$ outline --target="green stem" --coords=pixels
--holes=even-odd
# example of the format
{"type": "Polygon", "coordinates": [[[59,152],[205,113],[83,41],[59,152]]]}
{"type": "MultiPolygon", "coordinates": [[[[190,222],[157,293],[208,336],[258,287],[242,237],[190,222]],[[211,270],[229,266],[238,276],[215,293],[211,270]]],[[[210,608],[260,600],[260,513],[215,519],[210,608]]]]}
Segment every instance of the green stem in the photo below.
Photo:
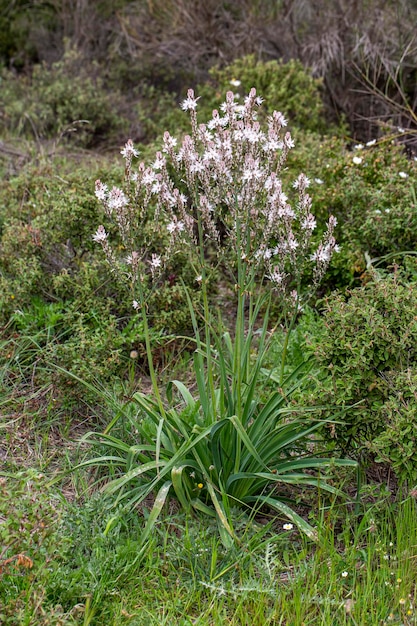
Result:
{"type": "Polygon", "coordinates": [[[162,417],[165,417],[165,410],[161,396],[154,367],[150,338],[149,326],[148,322],[146,306],[141,279],[140,276],[137,283],[138,287],[139,300],[144,330],[145,342],[148,365],[153,391],[162,417]]]}
{"type": "Polygon", "coordinates": [[[294,327],[297,316],[298,308],[298,304],[299,300],[297,295],[297,300],[295,306],[295,310],[293,314],[285,336],[283,348],[282,352],[280,374],[279,381],[281,388],[283,383],[284,377],[284,372],[289,341],[291,333],[294,327]]]}
{"type": "Polygon", "coordinates": [[[209,391],[209,395],[211,399],[212,415],[211,417],[213,424],[216,420],[216,398],[214,382],[213,361],[212,357],[211,336],[210,328],[211,320],[208,295],[207,286],[207,278],[205,258],[204,239],[204,232],[200,212],[198,212],[198,217],[197,221],[199,244],[198,246],[199,250],[200,262],[203,305],[205,336],[205,343],[206,347],[205,351],[207,367],[207,382],[209,391]]]}

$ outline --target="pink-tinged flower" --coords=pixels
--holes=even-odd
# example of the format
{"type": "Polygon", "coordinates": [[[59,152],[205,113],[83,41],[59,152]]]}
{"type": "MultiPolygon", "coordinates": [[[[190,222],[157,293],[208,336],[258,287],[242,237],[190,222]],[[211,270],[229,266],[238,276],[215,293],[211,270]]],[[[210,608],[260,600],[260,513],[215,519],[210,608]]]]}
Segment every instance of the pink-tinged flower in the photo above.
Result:
{"type": "Polygon", "coordinates": [[[149,262],[150,265],[152,270],[154,270],[160,268],[162,265],[162,261],[160,255],[154,254],[152,254],[151,259],[149,262]]]}
{"type": "Polygon", "coordinates": [[[313,231],[316,227],[317,224],[314,215],[310,213],[305,218],[301,223],[301,228],[308,231],[313,231]]]}
{"type": "Polygon", "coordinates": [[[293,188],[303,190],[310,186],[310,179],[303,174],[300,174],[296,180],[293,184],[293,188]]]}
{"type": "Polygon", "coordinates": [[[157,180],[155,172],[152,169],[148,168],[144,173],[142,179],[143,184],[147,186],[153,185],[153,183],[157,180]]]}
{"type": "Polygon", "coordinates": [[[190,110],[195,111],[197,107],[197,102],[199,98],[195,98],[194,95],[194,91],[190,88],[187,93],[187,99],[184,100],[181,104],[181,108],[185,111],[186,111],[190,110]]]}
{"type": "Polygon", "coordinates": [[[108,198],[108,205],[110,210],[117,210],[125,207],[128,203],[128,199],[124,193],[120,188],[113,187],[109,193],[108,198]]]}
{"type": "Polygon", "coordinates": [[[172,234],[183,231],[185,227],[184,222],[175,220],[172,221],[167,224],[167,229],[170,234],[172,234]]]}
{"type": "Polygon", "coordinates": [[[163,157],[161,152],[157,152],[155,161],[154,162],[151,167],[155,170],[159,170],[163,168],[164,167],[166,163],[166,159],[163,157]]]}
{"type": "Polygon", "coordinates": [[[101,201],[103,201],[106,199],[108,191],[108,187],[107,185],[102,183],[100,180],[96,180],[95,183],[95,194],[97,198],[101,201]]]}
{"type": "Polygon", "coordinates": [[[268,277],[271,281],[272,282],[277,285],[282,285],[282,284],[284,280],[284,275],[277,270],[275,268],[270,274],[268,277]]]}
{"type": "Polygon", "coordinates": [[[140,153],[134,148],[133,143],[131,139],[129,139],[120,153],[126,159],[131,160],[133,156],[134,157],[137,157],[140,153]]]}
{"type": "Polygon", "coordinates": [[[281,140],[274,138],[270,138],[265,144],[264,142],[263,149],[266,151],[275,152],[279,150],[282,150],[284,144],[281,140]]]}
{"type": "Polygon", "coordinates": [[[277,111],[274,111],[271,118],[269,118],[269,121],[274,123],[280,127],[286,127],[288,123],[286,119],[282,113],[277,111]]]}
{"type": "Polygon", "coordinates": [[[106,240],[108,236],[103,225],[100,225],[97,229],[96,233],[93,236],[93,240],[98,243],[103,243],[101,242],[107,241],[106,240]]]}
{"type": "Polygon", "coordinates": [[[288,132],[287,132],[284,138],[284,142],[285,146],[289,149],[291,149],[295,147],[295,143],[291,136],[292,135],[288,132]]]}
{"type": "Polygon", "coordinates": [[[171,136],[169,132],[167,131],[166,131],[163,138],[164,144],[163,152],[170,152],[177,144],[177,139],[171,136]]]}
{"type": "Polygon", "coordinates": [[[140,308],[140,304],[135,300],[133,300],[132,305],[135,310],[138,310],[140,308]]]}

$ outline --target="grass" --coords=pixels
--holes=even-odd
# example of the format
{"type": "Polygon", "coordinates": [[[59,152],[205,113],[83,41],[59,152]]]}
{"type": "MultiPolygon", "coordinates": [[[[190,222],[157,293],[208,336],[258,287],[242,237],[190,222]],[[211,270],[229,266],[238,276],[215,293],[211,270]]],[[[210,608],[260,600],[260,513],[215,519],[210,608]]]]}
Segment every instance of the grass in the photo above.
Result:
{"type": "MultiPolygon", "coordinates": [[[[342,502],[320,492],[318,500],[310,496],[308,522],[319,529],[319,542],[311,542],[295,528],[284,530],[288,519],[276,517],[263,510],[250,517],[240,510],[231,511],[237,539],[228,549],[221,542],[214,519],[200,519],[180,513],[174,502],[167,503],[151,534],[142,540],[153,502],[151,498],[132,510],[114,507],[104,492],[91,490],[92,475],[81,469],[62,480],[60,471],[87,457],[85,448],[76,449],[74,443],[91,425],[62,417],[60,408],[50,403],[40,387],[19,386],[18,365],[7,377],[4,366],[1,379],[6,401],[1,425],[3,469],[0,473],[0,598],[0,622],[9,625],[154,625],[286,625],[417,625],[415,581],[417,577],[417,507],[415,499],[404,492],[391,493],[383,482],[364,485],[359,508],[348,473],[338,486],[352,494],[351,501],[342,502]]],[[[17,342],[13,349],[25,356],[25,348],[17,342]]],[[[180,365],[185,370],[188,362],[185,358],[180,365]]],[[[26,367],[21,370],[27,379],[26,367]]]]}
{"type": "Polygon", "coordinates": [[[15,520],[19,520],[20,535],[17,541],[11,544],[17,525],[11,519],[2,525],[2,539],[8,532],[10,549],[1,555],[0,595],[4,602],[0,613],[3,624],[109,624],[151,625],[197,624],[201,625],[242,624],[262,625],[359,624],[416,624],[415,583],[417,571],[417,542],[416,501],[410,497],[396,502],[387,491],[368,496],[361,514],[355,515],[350,506],[338,507],[333,503],[318,509],[320,540],[315,545],[294,529],[284,530],[282,522],[259,514],[251,519],[236,511],[235,527],[241,543],[226,549],[218,537],[214,521],[200,520],[178,513],[172,506],[158,523],[144,550],[140,548],[141,536],[150,506],[129,512],[110,508],[108,499],[100,493],[68,500],[52,487],[45,476],[26,470],[3,477],[0,516],[4,517],[7,497],[13,490],[19,497],[12,505],[15,520]],[[7,564],[5,559],[14,554],[25,555],[34,565],[29,567],[15,560],[7,564]]]}

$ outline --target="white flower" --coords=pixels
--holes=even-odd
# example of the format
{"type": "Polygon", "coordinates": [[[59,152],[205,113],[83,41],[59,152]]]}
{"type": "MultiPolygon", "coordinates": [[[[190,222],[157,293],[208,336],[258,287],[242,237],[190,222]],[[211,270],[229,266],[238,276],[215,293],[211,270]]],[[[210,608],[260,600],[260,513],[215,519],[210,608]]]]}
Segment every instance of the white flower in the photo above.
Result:
{"type": "Polygon", "coordinates": [[[364,145],[361,143],[360,143],[354,146],[355,151],[356,150],[360,150],[364,148],[364,145]]]}
{"type": "Polygon", "coordinates": [[[406,172],[402,171],[400,171],[399,174],[398,174],[400,178],[404,179],[408,178],[408,174],[406,172]]]}
{"type": "Polygon", "coordinates": [[[284,142],[286,147],[289,149],[290,149],[294,148],[295,144],[289,132],[287,132],[284,138],[284,142]]]}
{"type": "Polygon", "coordinates": [[[184,229],[184,222],[180,221],[172,221],[167,225],[167,229],[170,234],[172,234],[176,232],[182,232],[184,229]]]}
{"type": "Polygon", "coordinates": [[[154,254],[152,254],[151,259],[149,262],[150,265],[152,270],[154,270],[160,268],[162,264],[162,261],[160,255],[154,254]]]}
{"type": "Polygon", "coordinates": [[[152,166],[153,169],[158,170],[162,169],[165,165],[166,161],[164,157],[162,156],[160,152],[159,153],[158,151],[157,156],[152,166]]]}
{"type": "Polygon", "coordinates": [[[343,571],[341,574],[342,577],[344,578],[348,577],[348,573],[347,571],[343,571]]]}
{"type": "Polygon", "coordinates": [[[293,529],[294,525],[290,523],[286,523],[282,525],[284,530],[288,530],[288,531],[293,529]]]}
{"type": "Polygon", "coordinates": [[[406,130],[402,127],[398,127],[398,131],[401,133],[404,133],[405,131],[406,130]]]}
{"type": "Polygon", "coordinates": [[[310,214],[302,221],[301,226],[304,230],[313,231],[316,227],[316,220],[313,214],[310,214]]]}
{"type": "Polygon", "coordinates": [[[355,156],[352,160],[355,165],[360,165],[362,163],[363,159],[360,157],[355,156]]]}
{"type": "Polygon", "coordinates": [[[133,143],[131,139],[129,139],[120,153],[126,159],[130,159],[133,157],[137,157],[140,153],[134,148],[133,143]]]}
{"type": "Polygon", "coordinates": [[[293,184],[293,188],[298,189],[302,189],[302,190],[309,187],[310,183],[310,179],[303,174],[300,174],[296,180],[293,184]]]}
{"type": "Polygon", "coordinates": [[[373,139],[369,141],[366,143],[367,148],[368,147],[375,145],[376,141],[376,139],[373,139]]]}
{"type": "Polygon", "coordinates": [[[230,84],[235,87],[239,87],[241,85],[241,81],[236,79],[232,79],[231,81],[230,79],[230,84]]]}
{"type": "Polygon", "coordinates": [[[194,95],[194,91],[191,89],[189,89],[187,94],[187,98],[181,103],[181,107],[184,111],[191,110],[196,110],[197,106],[197,100],[200,98],[195,98],[194,95]]]}
{"type": "Polygon", "coordinates": [[[105,200],[108,192],[108,188],[106,184],[103,184],[100,180],[96,180],[95,185],[95,194],[98,199],[102,201],[105,200]]]}
{"type": "Polygon", "coordinates": [[[122,190],[114,186],[109,193],[108,200],[108,205],[111,210],[116,210],[120,209],[124,207],[128,204],[128,199],[122,190]]]}
{"type": "Polygon", "coordinates": [[[324,181],[323,180],[319,178],[315,178],[314,181],[316,184],[320,185],[324,184],[324,181]]]}
{"type": "Polygon", "coordinates": [[[140,307],[139,303],[135,300],[133,300],[132,305],[135,310],[138,310],[140,307]]]}
{"type": "Polygon", "coordinates": [[[105,230],[104,226],[100,225],[97,230],[95,234],[93,236],[93,240],[98,243],[100,243],[104,242],[107,238],[107,234],[105,230]]]}

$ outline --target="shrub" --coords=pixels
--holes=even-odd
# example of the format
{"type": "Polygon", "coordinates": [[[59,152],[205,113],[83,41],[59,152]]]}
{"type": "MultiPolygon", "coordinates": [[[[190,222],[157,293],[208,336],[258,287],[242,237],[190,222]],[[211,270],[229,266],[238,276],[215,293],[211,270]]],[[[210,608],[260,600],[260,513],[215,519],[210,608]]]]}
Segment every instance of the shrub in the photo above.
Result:
{"type": "Polygon", "coordinates": [[[369,448],[379,458],[390,462],[400,477],[415,480],[416,475],[412,462],[416,429],[414,384],[417,355],[417,283],[407,281],[399,271],[381,278],[378,274],[373,274],[373,280],[362,287],[348,292],[348,298],[337,293],[325,300],[321,328],[310,341],[319,364],[325,373],[316,379],[316,387],[308,398],[317,405],[333,405],[333,409],[322,413],[328,417],[338,413],[341,422],[322,429],[327,440],[334,439],[343,450],[369,448]]]}
{"type": "Polygon", "coordinates": [[[121,112],[122,96],[116,92],[109,93],[105,90],[98,65],[87,63],[77,51],[73,50],[67,52],[60,61],[53,63],[50,67],[44,63],[34,66],[31,77],[3,71],[1,78],[0,107],[2,111],[0,125],[4,130],[38,139],[58,138],[64,136],[74,144],[84,147],[96,146],[100,141],[113,139],[127,131],[128,125],[121,112]]]}
{"type": "MultiPolygon", "coordinates": [[[[264,118],[275,110],[279,110],[289,117],[294,127],[317,133],[325,132],[328,128],[325,121],[321,92],[321,81],[312,77],[308,69],[295,59],[285,63],[281,61],[258,61],[254,55],[249,55],[235,61],[223,68],[215,67],[210,70],[210,79],[198,86],[199,106],[203,117],[208,118],[217,106],[219,93],[234,90],[236,99],[243,99],[253,85],[265,101],[265,106],[259,111],[259,115],[264,118]]],[[[174,99],[172,94],[159,92],[155,87],[146,84],[140,87],[140,102],[137,107],[139,117],[148,138],[160,133],[162,128],[176,134],[187,129],[186,121],[180,111],[174,107],[174,99]]]]}
{"type": "Polygon", "coordinates": [[[416,161],[408,158],[403,148],[388,137],[382,137],[366,146],[359,146],[348,149],[345,141],[339,137],[320,137],[310,134],[292,151],[289,161],[290,171],[302,167],[311,172],[311,180],[314,191],[314,210],[319,224],[323,224],[331,211],[338,219],[337,238],[341,248],[340,254],[334,256],[323,288],[344,288],[358,285],[358,278],[365,270],[370,259],[396,254],[395,261],[400,263],[404,252],[414,250],[417,243],[417,221],[416,198],[413,182],[417,167],[416,161]]]}

